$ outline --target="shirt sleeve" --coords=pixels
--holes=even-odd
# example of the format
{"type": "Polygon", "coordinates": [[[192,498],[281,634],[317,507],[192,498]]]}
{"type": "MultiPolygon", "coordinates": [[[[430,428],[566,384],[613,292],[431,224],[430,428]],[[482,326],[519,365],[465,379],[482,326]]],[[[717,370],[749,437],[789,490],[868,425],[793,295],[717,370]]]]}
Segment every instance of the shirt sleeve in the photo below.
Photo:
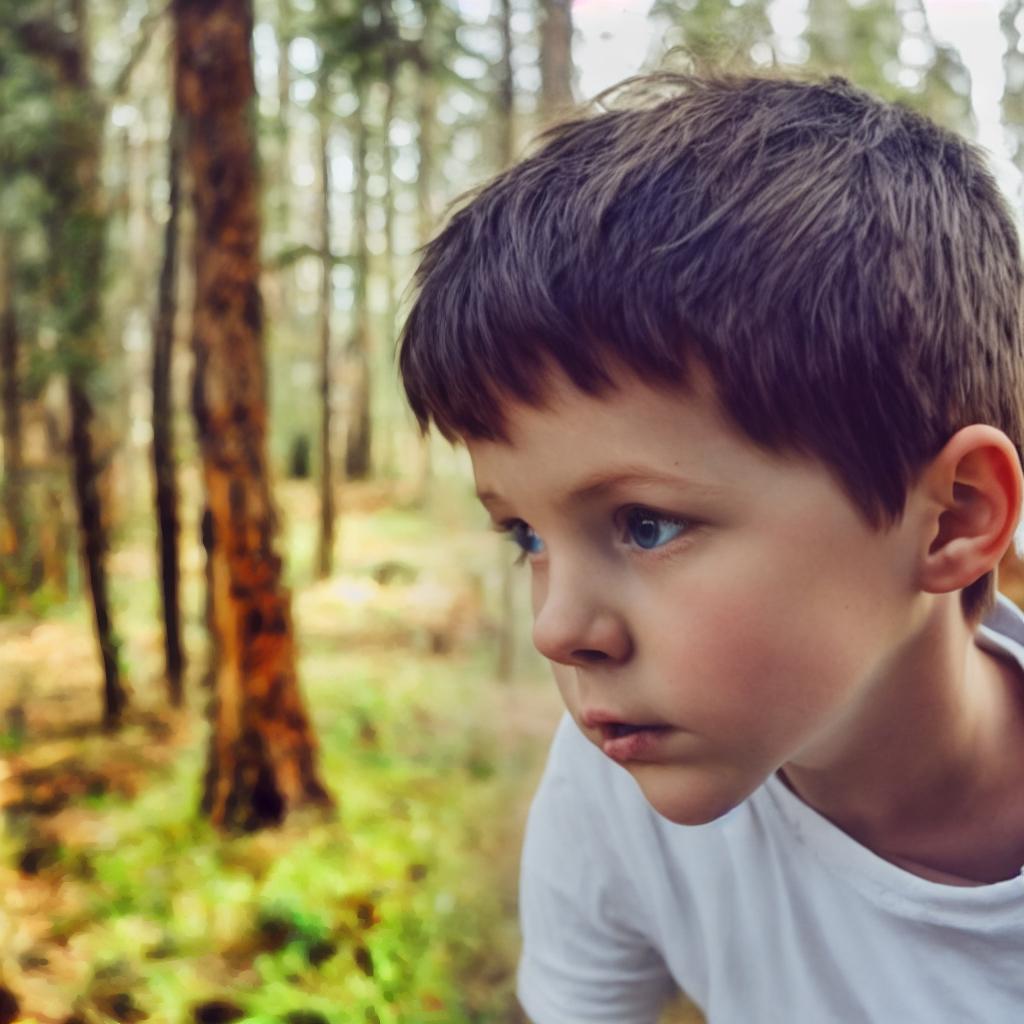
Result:
{"type": "Polygon", "coordinates": [[[520,921],[524,940],[517,977],[517,994],[525,1012],[535,1024],[655,1024],[666,1001],[677,989],[659,952],[645,935],[644,916],[636,891],[610,842],[611,812],[592,798],[588,801],[580,770],[587,766],[574,763],[567,748],[587,741],[568,732],[577,728],[570,719],[563,719],[544,776],[529,812],[520,873],[520,921]]]}

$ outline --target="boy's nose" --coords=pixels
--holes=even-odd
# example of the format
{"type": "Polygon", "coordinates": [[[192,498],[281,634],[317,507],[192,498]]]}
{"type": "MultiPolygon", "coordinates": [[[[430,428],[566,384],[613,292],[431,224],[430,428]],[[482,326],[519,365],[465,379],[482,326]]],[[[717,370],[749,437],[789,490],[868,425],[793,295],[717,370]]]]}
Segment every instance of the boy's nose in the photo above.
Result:
{"type": "Polygon", "coordinates": [[[563,579],[556,581],[550,578],[544,594],[536,594],[533,639],[535,647],[543,656],[557,663],[581,667],[603,662],[622,662],[629,658],[632,651],[632,642],[625,624],[597,580],[578,581],[577,585],[568,585],[570,581],[563,579]]]}

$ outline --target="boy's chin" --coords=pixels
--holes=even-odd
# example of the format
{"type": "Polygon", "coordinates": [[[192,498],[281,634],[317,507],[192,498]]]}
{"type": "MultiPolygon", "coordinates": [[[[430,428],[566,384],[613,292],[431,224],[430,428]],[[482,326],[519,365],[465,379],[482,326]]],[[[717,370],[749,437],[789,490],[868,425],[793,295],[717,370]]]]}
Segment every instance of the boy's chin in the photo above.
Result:
{"type": "Polygon", "coordinates": [[[675,777],[643,778],[644,772],[633,773],[647,802],[662,817],[676,825],[697,826],[709,824],[725,816],[746,799],[756,786],[729,785],[719,776],[709,775],[702,778],[698,772],[687,772],[675,777]]]}

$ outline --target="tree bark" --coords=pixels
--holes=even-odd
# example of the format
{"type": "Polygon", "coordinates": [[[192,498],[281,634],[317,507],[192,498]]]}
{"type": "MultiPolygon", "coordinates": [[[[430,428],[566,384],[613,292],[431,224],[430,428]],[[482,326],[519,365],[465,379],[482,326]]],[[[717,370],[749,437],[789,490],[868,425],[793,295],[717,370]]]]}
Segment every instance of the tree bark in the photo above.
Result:
{"type": "Polygon", "coordinates": [[[436,55],[434,43],[435,19],[435,3],[423,4],[424,21],[418,78],[417,113],[417,129],[418,170],[416,178],[418,243],[422,247],[429,241],[433,233],[436,218],[434,192],[436,133],[438,97],[436,55]]]}
{"type": "Polygon", "coordinates": [[[118,657],[120,645],[111,621],[107,576],[105,566],[108,547],[98,488],[98,474],[92,444],[92,426],[95,416],[93,405],[83,383],[73,377],[69,381],[70,419],[70,440],[76,502],[78,511],[84,562],[93,601],[94,619],[104,673],[104,724],[108,729],[118,726],[128,699],[121,682],[118,657]]]}
{"type": "Polygon", "coordinates": [[[358,101],[355,138],[355,184],[353,196],[354,234],[354,271],[353,328],[348,347],[348,384],[350,399],[346,438],[345,467],[347,479],[358,480],[368,478],[371,469],[372,430],[370,401],[371,387],[370,354],[371,344],[368,297],[369,257],[368,238],[368,190],[366,161],[368,144],[368,130],[365,111],[367,89],[363,85],[357,88],[358,101]]]}
{"type": "Polygon", "coordinates": [[[68,470],[66,456],[67,447],[61,427],[61,417],[67,405],[62,399],[59,412],[45,394],[39,404],[46,437],[46,463],[43,473],[43,499],[44,513],[38,526],[39,548],[43,583],[64,598],[69,590],[69,565],[74,542],[74,528],[66,504],[68,470]]]}
{"type": "Polygon", "coordinates": [[[220,655],[219,635],[216,626],[214,603],[214,533],[212,512],[208,503],[204,503],[203,509],[200,519],[200,540],[204,553],[204,622],[207,633],[206,663],[201,684],[205,690],[213,690],[216,685],[220,655]]]}
{"type": "Polygon", "coordinates": [[[169,212],[164,235],[164,250],[158,286],[158,301],[153,334],[152,393],[153,459],[158,538],[158,558],[165,638],[165,663],[169,700],[174,707],[182,706],[184,699],[183,685],[184,657],[181,635],[178,492],[173,440],[172,387],[172,359],[177,298],[178,233],[180,198],[180,122],[173,116],[168,158],[169,212]]]}
{"type": "Polygon", "coordinates": [[[499,0],[499,19],[500,53],[498,75],[497,107],[498,111],[498,146],[499,170],[511,165],[515,155],[515,100],[512,25],[511,27],[512,9],[511,0],[499,0]]]}
{"type": "MultiPolygon", "coordinates": [[[[398,316],[396,304],[396,238],[394,152],[391,142],[391,128],[395,115],[398,73],[397,63],[388,51],[385,55],[384,67],[385,71],[386,99],[383,116],[382,155],[384,183],[385,245],[382,258],[385,293],[385,325],[387,351],[391,350],[394,344],[398,316]]],[[[393,429],[386,429],[381,443],[378,459],[385,476],[390,476],[395,468],[395,438],[393,429]]],[[[389,425],[393,422],[392,417],[393,405],[388,391],[388,403],[380,409],[389,425]]],[[[390,3],[386,3],[383,8],[387,17],[391,17],[390,3]]]]}
{"type": "Polygon", "coordinates": [[[550,122],[565,114],[574,104],[572,81],[573,77],[571,0],[541,0],[542,15],[540,30],[540,57],[541,79],[540,112],[543,122],[550,122]]]}
{"type": "Polygon", "coordinates": [[[25,483],[21,405],[20,341],[15,303],[14,268],[8,239],[0,235],[0,377],[2,381],[2,429],[4,466],[3,495],[4,520],[0,534],[0,579],[8,589],[16,593],[25,593],[29,588],[29,558],[28,529],[25,511],[25,483]]]}
{"type": "MultiPolygon", "coordinates": [[[[271,193],[272,223],[275,246],[281,250],[287,249],[289,243],[293,208],[292,163],[292,146],[291,127],[293,122],[291,97],[292,71],[289,58],[289,48],[295,36],[295,21],[292,0],[277,0],[277,22],[276,31],[278,46],[277,87],[278,110],[274,126],[274,135],[276,146],[275,160],[270,165],[274,170],[274,187],[271,193]]],[[[279,300],[279,311],[287,319],[294,315],[295,279],[295,266],[291,264],[280,268],[275,276],[279,300]]]]}
{"type": "Polygon", "coordinates": [[[321,416],[320,455],[320,526],[317,556],[317,576],[323,580],[333,573],[333,556],[335,532],[335,505],[334,501],[331,400],[331,317],[333,302],[333,257],[330,234],[332,206],[331,202],[330,143],[330,107],[327,77],[323,75],[319,84],[320,98],[319,125],[321,157],[321,228],[320,245],[321,267],[320,330],[320,392],[321,416]]]}
{"type": "Polygon", "coordinates": [[[278,23],[277,30],[278,54],[277,77],[278,108],[275,126],[278,166],[276,178],[277,187],[276,212],[277,228],[283,239],[287,237],[291,211],[291,154],[290,150],[291,100],[290,93],[292,77],[288,51],[294,37],[292,5],[291,0],[277,0],[278,23]]]}
{"type": "MultiPolygon", "coordinates": [[[[421,248],[429,242],[434,230],[436,219],[434,192],[436,135],[438,94],[436,78],[438,70],[434,36],[435,28],[436,4],[431,2],[423,5],[424,20],[418,77],[417,117],[418,133],[417,137],[418,169],[416,182],[418,243],[421,248]]],[[[422,505],[429,500],[433,471],[429,433],[420,432],[418,436],[418,455],[414,493],[417,502],[422,505]]]]}
{"type": "Polygon", "coordinates": [[[177,105],[186,125],[185,159],[191,169],[195,215],[196,288],[193,339],[195,362],[193,401],[207,500],[213,621],[217,662],[211,738],[202,807],[216,825],[233,830],[251,830],[279,823],[291,809],[304,804],[327,806],[332,802],[318,775],[316,740],[299,690],[289,593],[282,585],[282,562],[275,549],[276,518],[270,489],[266,431],[267,409],[262,306],[259,285],[259,202],[254,135],[254,84],[250,45],[253,19],[251,0],[174,0],[177,105]]]}

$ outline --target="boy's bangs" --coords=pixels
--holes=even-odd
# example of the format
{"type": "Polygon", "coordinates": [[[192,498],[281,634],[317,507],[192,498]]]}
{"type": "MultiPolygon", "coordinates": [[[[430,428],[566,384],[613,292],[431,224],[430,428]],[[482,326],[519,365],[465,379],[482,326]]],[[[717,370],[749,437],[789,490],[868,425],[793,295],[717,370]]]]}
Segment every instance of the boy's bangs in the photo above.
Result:
{"type": "Polygon", "coordinates": [[[475,252],[465,254],[454,267],[439,266],[436,272],[446,283],[445,288],[424,287],[404,327],[400,352],[400,366],[409,403],[422,428],[433,422],[447,439],[506,439],[503,410],[508,401],[541,405],[548,368],[557,364],[582,391],[596,394],[610,383],[600,357],[600,347],[578,310],[556,302],[544,283],[546,268],[536,254],[514,267],[509,253],[481,242],[475,252]]]}
{"type": "Polygon", "coordinates": [[[400,368],[408,400],[422,427],[432,421],[446,438],[504,439],[503,406],[507,401],[542,404],[546,368],[557,367],[583,392],[597,394],[611,385],[610,363],[624,364],[643,377],[681,381],[685,354],[674,333],[666,336],[651,289],[652,275],[636,267],[634,251],[603,246],[599,230],[585,230],[562,182],[537,180],[528,198],[514,195],[524,183],[498,181],[454,216],[443,233],[427,248],[416,278],[418,295],[401,334],[400,368]],[[521,209],[524,203],[533,208],[527,217],[521,209]]]}
{"type": "Polygon", "coordinates": [[[402,383],[421,425],[433,421],[448,438],[502,439],[504,402],[542,403],[545,367],[554,365],[587,394],[599,392],[614,381],[607,366],[624,367],[651,382],[685,383],[691,361],[707,367],[723,409],[752,441],[770,449],[806,452],[828,466],[866,517],[875,524],[899,518],[912,478],[957,429],[972,422],[992,422],[1020,446],[1022,434],[1021,274],[1016,230],[990,173],[972,146],[906,109],[884,104],[838,79],[812,85],[793,80],[679,78],[676,97],[643,106],[607,111],[558,125],[544,137],[539,151],[474,194],[427,249],[416,280],[418,291],[400,343],[402,383]]]}

